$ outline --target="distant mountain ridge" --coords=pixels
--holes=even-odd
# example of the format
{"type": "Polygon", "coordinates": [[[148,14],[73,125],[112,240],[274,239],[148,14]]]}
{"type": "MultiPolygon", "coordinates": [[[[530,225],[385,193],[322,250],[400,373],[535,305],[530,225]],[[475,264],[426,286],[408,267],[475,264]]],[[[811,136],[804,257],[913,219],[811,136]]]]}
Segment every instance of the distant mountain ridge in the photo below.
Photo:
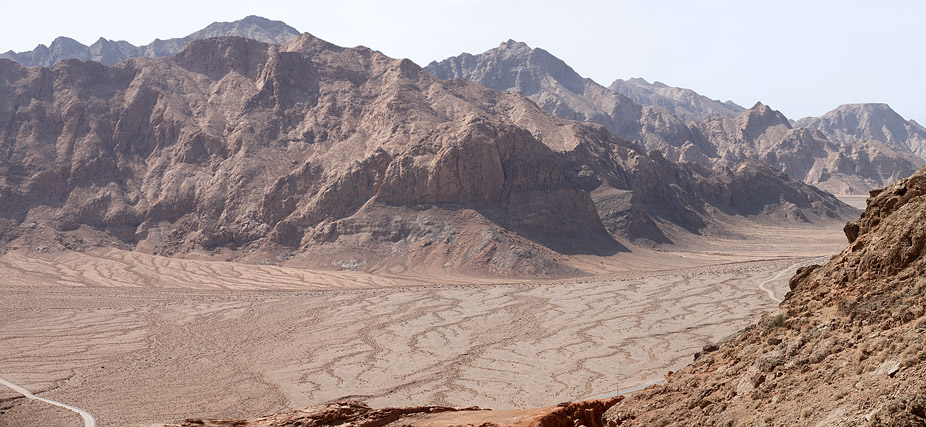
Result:
{"type": "Polygon", "coordinates": [[[608,88],[627,97],[644,106],[658,106],[666,109],[683,121],[698,121],[716,117],[732,117],[741,113],[747,109],[729,100],[724,102],[708,98],[690,89],[669,86],[661,82],[650,83],[643,78],[632,78],[627,80],[616,79],[608,88]]]}
{"type": "Polygon", "coordinates": [[[797,120],[796,125],[819,131],[833,141],[846,142],[853,142],[861,140],[876,140],[903,149],[920,157],[926,159],[926,128],[912,120],[906,120],[887,105],[882,103],[844,104],[820,117],[810,117],[797,120]]]}
{"type": "Polygon", "coordinates": [[[863,194],[873,188],[878,188],[913,173],[924,164],[923,160],[904,150],[886,143],[875,140],[862,139],[836,143],[820,132],[793,124],[782,113],[758,102],[754,107],[735,117],[727,118],[715,118],[705,121],[688,123],[693,132],[708,140],[717,148],[718,158],[713,160],[714,165],[732,167],[746,159],[758,159],[800,180],[836,194],[863,194]]]}
{"type": "MultiPolygon", "coordinates": [[[[510,40],[479,55],[464,54],[429,64],[425,69],[440,79],[462,78],[474,81],[497,90],[519,92],[550,113],[563,118],[600,124],[622,139],[639,143],[647,150],[658,150],[672,162],[693,162],[709,168],[737,168],[739,164],[748,160],[760,160],[804,182],[838,194],[863,194],[916,171],[925,162],[906,148],[906,138],[890,144],[874,130],[839,130],[839,124],[834,125],[833,137],[795,125],[784,115],[760,103],[747,110],[733,103],[724,103],[707,98],[689,89],[675,88],[659,83],[651,84],[642,79],[618,80],[609,89],[581,76],[561,60],[544,50],[510,40]],[[849,139],[846,135],[860,135],[849,139]]],[[[910,140],[917,146],[916,122],[908,123],[898,117],[891,120],[897,130],[889,135],[914,135],[910,140]]]]}
{"type": "Polygon", "coordinates": [[[147,45],[137,47],[126,41],[114,41],[101,37],[89,47],[67,37],[58,37],[48,46],[40,45],[31,51],[17,52],[10,51],[0,54],[0,58],[7,58],[25,66],[52,66],[66,59],[92,60],[107,65],[113,65],[134,57],[160,57],[176,55],[189,41],[221,36],[240,36],[268,43],[278,44],[287,42],[299,36],[300,32],[280,21],[274,21],[253,15],[237,21],[213,23],[203,29],[181,38],[175,38],[164,40],[156,39],[147,45]]]}
{"type": "Polygon", "coordinates": [[[442,80],[458,78],[474,81],[492,89],[509,92],[517,92],[529,98],[542,108],[560,117],[567,119],[601,124],[621,138],[627,140],[639,139],[640,132],[639,118],[644,108],[625,96],[612,92],[591,80],[582,77],[563,61],[543,49],[530,47],[522,42],[509,40],[479,55],[463,54],[438,62],[434,61],[425,67],[428,72],[442,80]]]}
{"type": "Polygon", "coordinates": [[[519,92],[550,113],[566,119],[600,124],[621,139],[638,142],[648,150],[659,149],[671,161],[690,161],[709,166],[707,159],[713,155],[713,149],[707,141],[695,138],[682,121],[662,107],[644,106],[589,79],[582,77],[564,62],[541,48],[531,48],[526,43],[510,40],[479,55],[463,54],[430,64],[424,68],[440,79],[463,78],[500,91],[519,92]]]}

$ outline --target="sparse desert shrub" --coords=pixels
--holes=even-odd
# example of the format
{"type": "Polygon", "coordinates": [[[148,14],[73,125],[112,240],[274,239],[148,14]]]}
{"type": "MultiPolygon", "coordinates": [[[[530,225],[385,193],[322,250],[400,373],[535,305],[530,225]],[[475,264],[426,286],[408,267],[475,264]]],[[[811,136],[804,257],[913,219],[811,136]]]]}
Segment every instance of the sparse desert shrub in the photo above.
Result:
{"type": "Polygon", "coordinates": [[[800,417],[803,418],[809,418],[813,413],[813,412],[812,408],[806,407],[800,411],[800,417]]]}
{"type": "Polygon", "coordinates": [[[779,328],[785,326],[786,316],[782,313],[778,313],[770,318],[769,323],[770,328],[779,328]]]}

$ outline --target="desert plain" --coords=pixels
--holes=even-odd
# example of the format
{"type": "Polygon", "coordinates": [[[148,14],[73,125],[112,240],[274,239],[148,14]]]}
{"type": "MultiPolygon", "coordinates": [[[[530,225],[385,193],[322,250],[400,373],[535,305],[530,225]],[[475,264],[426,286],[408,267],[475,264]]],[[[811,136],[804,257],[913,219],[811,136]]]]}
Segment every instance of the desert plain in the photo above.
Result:
{"type": "MultiPolygon", "coordinates": [[[[19,249],[0,256],[0,377],[42,396],[92,412],[99,426],[160,425],[189,417],[234,418],[303,407],[341,398],[361,399],[374,407],[431,404],[511,409],[554,405],[558,402],[608,396],[661,381],[667,372],[684,367],[703,346],[723,340],[774,308],[788,290],[787,280],[799,266],[825,260],[845,247],[845,236],[836,222],[823,226],[730,224],[731,237],[680,241],[669,250],[639,248],[611,257],[573,257],[572,264],[594,275],[550,281],[493,279],[474,277],[402,276],[349,271],[312,271],[287,267],[161,257],[105,247],[87,252],[41,253],[19,249]]],[[[24,398],[4,387],[0,389],[0,424],[10,426],[83,425],[77,413],[24,398]]]]}

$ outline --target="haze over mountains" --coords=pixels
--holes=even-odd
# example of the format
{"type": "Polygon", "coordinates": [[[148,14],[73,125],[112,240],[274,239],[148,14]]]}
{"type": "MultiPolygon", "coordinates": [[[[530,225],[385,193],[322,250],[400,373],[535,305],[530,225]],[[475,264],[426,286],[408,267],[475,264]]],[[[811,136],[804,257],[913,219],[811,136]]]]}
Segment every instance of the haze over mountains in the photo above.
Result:
{"type": "Polygon", "coordinates": [[[698,121],[715,117],[731,117],[743,112],[745,108],[731,101],[722,102],[708,98],[689,89],[672,87],[660,82],[650,83],[641,78],[632,78],[625,80],[617,79],[607,88],[628,97],[638,104],[652,106],[658,106],[664,108],[683,121],[698,121]]]}
{"type": "Polygon", "coordinates": [[[795,125],[822,132],[828,138],[834,141],[851,142],[868,140],[875,141],[880,141],[913,153],[922,158],[926,158],[926,128],[912,120],[907,121],[885,104],[868,103],[870,104],[852,104],[842,105],[818,118],[808,117],[797,121],[795,125]]]}
{"type": "MultiPolygon", "coordinates": [[[[711,100],[690,90],[649,83],[642,79],[616,80],[609,89],[579,75],[562,61],[542,49],[533,49],[523,43],[511,40],[479,55],[464,54],[429,64],[427,69],[441,79],[460,78],[473,80],[498,90],[521,92],[546,110],[560,117],[602,124],[621,138],[641,143],[648,150],[660,150],[669,160],[694,162],[709,167],[734,167],[748,158],[760,160],[804,182],[838,194],[860,194],[908,175],[924,164],[924,160],[915,154],[920,142],[917,124],[905,121],[888,108],[865,108],[867,119],[860,121],[865,125],[890,121],[896,131],[885,134],[877,130],[867,132],[863,129],[830,131],[832,140],[824,133],[815,133],[791,124],[786,117],[760,103],[746,112],[735,104],[711,100]]],[[[839,128],[850,120],[828,125],[830,129],[839,128]]],[[[802,123],[816,123],[806,118],[802,123]]]]}
{"type": "Polygon", "coordinates": [[[189,41],[221,36],[239,36],[269,43],[283,43],[293,39],[300,34],[297,30],[279,21],[273,21],[257,16],[249,16],[236,22],[216,22],[185,37],[162,40],[158,39],[147,45],[135,46],[125,41],[115,41],[103,38],[88,46],[66,37],[58,37],[48,46],[40,45],[31,51],[19,52],[8,51],[0,54],[0,58],[6,58],[27,66],[52,66],[66,59],[92,60],[107,65],[113,65],[130,58],[141,57],[159,57],[176,55],[189,41]]]}

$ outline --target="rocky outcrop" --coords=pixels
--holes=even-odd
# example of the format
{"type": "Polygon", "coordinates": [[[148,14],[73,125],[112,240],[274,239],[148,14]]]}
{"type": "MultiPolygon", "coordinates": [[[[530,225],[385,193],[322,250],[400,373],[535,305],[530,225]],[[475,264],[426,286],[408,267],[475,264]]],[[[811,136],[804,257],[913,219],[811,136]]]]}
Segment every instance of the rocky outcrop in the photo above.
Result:
{"type": "Polygon", "coordinates": [[[707,141],[692,134],[685,124],[661,106],[643,106],[622,95],[581,76],[564,62],[543,49],[529,47],[526,43],[509,40],[495,48],[478,55],[465,54],[429,64],[425,69],[442,80],[459,78],[474,81],[496,90],[521,93],[543,109],[561,118],[599,124],[623,140],[637,142],[647,150],[659,149],[672,161],[700,161],[716,155],[714,150],[707,141]]]}
{"type": "Polygon", "coordinates": [[[757,324],[722,342],[715,351],[703,355],[688,367],[666,378],[664,385],[649,388],[610,409],[604,417],[609,426],[658,425],[832,425],[913,426],[926,424],[922,397],[926,391],[926,345],[922,339],[926,326],[926,249],[926,228],[926,168],[873,194],[862,217],[846,226],[849,247],[824,265],[800,269],[791,282],[791,290],[776,312],[765,315],[757,324]]]}
{"type": "Polygon", "coordinates": [[[405,417],[421,414],[431,414],[462,411],[471,412],[481,411],[478,407],[466,408],[459,408],[436,406],[389,408],[374,409],[362,402],[356,401],[337,401],[301,410],[277,414],[253,420],[238,419],[224,420],[190,418],[175,426],[184,427],[220,427],[225,426],[258,427],[270,426],[277,427],[292,427],[333,426],[348,425],[358,427],[381,427],[397,421],[405,417]]]}
{"type": "Polygon", "coordinates": [[[268,43],[281,44],[296,38],[300,32],[280,21],[273,21],[256,16],[249,16],[243,19],[232,22],[215,22],[204,28],[185,37],[163,40],[157,39],[147,45],[137,47],[125,41],[113,41],[102,37],[88,47],[68,37],[58,37],[48,46],[40,45],[31,51],[0,53],[0,58],[6,58],[26,66],[38,66],[49,67],[67,59],[91,60],[107,65],[114,65],[130,58],[174,56],[190,41],[222,36],[235,36],[244,37],[268,43]]]}
{"type": "Polygon", "coordinates": [[[226,426],[259,427],[333,426],[378,427],[389,425],[418,426],[455,426],[567,427],[583,425],[589,427],[603,427],[601,414],[624,397],[617,397],[608,399],[562,403],[558,406],[523,410],[505,410],[499,411],[483,410],[477,407],[457,408],[434,406],[374,409],[359,401],[339,401],[295,411],[281,413],[255,419],[214,420],[188,419],[181,423],[164,427],[221,427],[226,426]]]}
{"type": "Polygon", "coordinates": [[[908,121],[892,110],[887,104],[868,103],[842,105],[820,117],[810,117],[799,120],[795,124],[815,131],[819,131],[831,140],[846,143],[861,141],[877,141],[903,150],[914,154],[922,158],[926,158],[926,128],[912,120],[908,121]]]}
{"type": "Polygon", "coordinates": [[[632,78],[627,80],[617,79],[607,88],[629,98],[640,105],[661,107],[667,110],[682,121],[701,121],[717,117],[734,117],[747,109],[730,101],[723,102],[703,96],[690,89],[673,87],[660,82],[651,83],[641,78],[632,78]]]}

